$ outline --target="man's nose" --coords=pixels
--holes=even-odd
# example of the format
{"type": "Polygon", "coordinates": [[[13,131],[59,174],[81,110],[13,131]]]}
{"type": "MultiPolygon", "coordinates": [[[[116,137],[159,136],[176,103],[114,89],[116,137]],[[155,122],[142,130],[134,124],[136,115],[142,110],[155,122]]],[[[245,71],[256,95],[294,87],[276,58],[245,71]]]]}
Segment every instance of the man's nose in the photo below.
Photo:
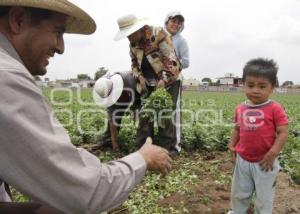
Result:
{"type": "Polygon", "coordinates": [[[62,37],[57,40],[56,50],[56,53],[61,54],[65,53],[64,52],[65,47],[64,46],[64,40],[62,36],[60,36],[62,37]]]}

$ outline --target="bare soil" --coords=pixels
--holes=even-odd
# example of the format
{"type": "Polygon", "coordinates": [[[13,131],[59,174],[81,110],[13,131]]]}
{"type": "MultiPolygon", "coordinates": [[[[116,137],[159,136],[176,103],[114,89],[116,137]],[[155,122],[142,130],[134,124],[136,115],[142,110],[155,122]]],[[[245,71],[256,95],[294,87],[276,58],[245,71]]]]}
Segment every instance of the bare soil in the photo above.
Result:
{"type": "MultiPolygon", "coordinates": [[[[195,153],[189,153],[187,152],[176,157],[173,164],[173,169],[175,170],[180,168],[185,162],[199,162],[199,160],[205,162],[205,166],[193,167],[193,171],[197,174],[199,181],[189,187],[189,193],[174,193],[169,197],[164,199],[159,202],[159,206],[166,207],[171,206],[176,208],[176,205],[181,204],[191,213],[196,214],[226,214],[230,208],[230,199],[231,177],[234,164],[231,156],[229,152],[204,153],[200,155],[195,153]],[[221,183],[215,182],[218,180],[218,176],[225,176],[225,182],[221,183]],[[215,171],[212,171],[210,166],[216,166],[215,171]]],[[[300,185],[295,184],[287,174],[281,171],[277,179],[276,195],[275,197],[273,214],[300,214],[300,185]]],[[[129,213],[120,207],[116,213],[129,213]]],[[[248,214],[253,213],[253,209],[250,207],[248,214]]],[[[96,149],[98,154],[99,156],[104,155],[96,149]]]]}
{"type": "MultiPolygon", "coordinates": [[[[190,187],[191,191],[187,194],[182,194],[176,193],[161,202],[161,206],[167,206],[174,205],[179,202],[184,203],[184,205],[191,213],[200,214],[225,214],[230,208],[230,182],[226,184],[221,185],[215,182],[216,178],[212,173],[207,171],[207,169],[200,168],[196,171],[200,181],[190,187]]],[[[277,181],[276,193],[273,214],[292,214],[300,213],[300,186],[293,183],[293,182],[287,174],[280,172],[277,181]]],[[[224,152],[222,153],[210,154],[203,158],[212,163],[218,163],[217,166],[220,171],[225,175],[231,176],[233,167],[233,161],[228,152],[224,152]]],[[[185,162],[185,159],[190,159],[195,157],[191,154],[187,154],[189,155],[178,157],[181,160],[177,163],[185,162]]],[[[250,209],[248,213],[254,213],[250,209]]]]}

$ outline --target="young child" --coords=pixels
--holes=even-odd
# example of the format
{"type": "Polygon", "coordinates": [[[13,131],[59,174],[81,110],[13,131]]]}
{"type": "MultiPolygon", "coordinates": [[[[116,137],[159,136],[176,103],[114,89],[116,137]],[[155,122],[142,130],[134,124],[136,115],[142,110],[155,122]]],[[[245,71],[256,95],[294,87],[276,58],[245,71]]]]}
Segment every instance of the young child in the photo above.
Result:
{"type": "Polygon", "coordinates": [[[280,167],[277,157],[285,144],[288,134],[288,118],[283,108],[280,104],[269,99],[269,97],[273,90],[276,84],[278,67],[273,60],[258,58],[250,61],[246,64],[243,70],[243,79],[245,94],[248,99],[245,103],[238,105],[235,110],[235,125],[232,133],[231,140],[228,146],[230,150],[236,154],[236,160],[232,183],[231,194],[231,202],[232,210],[228,213],[241,214],[246,214],[252,196],[255,192],[255,198],[254,205],[255,213],[271,214],[272,212],[276,180],[280,167]]]}

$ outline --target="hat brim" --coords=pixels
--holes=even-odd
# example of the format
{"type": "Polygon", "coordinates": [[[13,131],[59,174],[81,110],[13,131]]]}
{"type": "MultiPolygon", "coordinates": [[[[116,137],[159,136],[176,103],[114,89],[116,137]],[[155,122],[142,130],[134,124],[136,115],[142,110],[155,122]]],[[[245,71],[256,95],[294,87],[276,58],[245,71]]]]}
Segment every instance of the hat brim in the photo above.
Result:
{"type": "MultiPolygon", "coordinates": [[[[99,94],[95,91],[95,87],[94,86],[93,93],[93,98],[96,105],[106,108],[107,107],[109,107],[116,103],[120,97],[123,91],[124,85],[123,79],[122,79],[121,75],[117,74],[114,75],[109,78],[112,80],[113,86],[111,93],[106,97],[104,98],[98,95],[99,94]]],[[[97,83],[96,81],[95,86],[97,83]]]]}
{"type": "Polygon", "coordinates": [[[44,9],[61,13],[67,15],[68,17],[66,25],[66,33],[85,34],[91,34],[95,32],[96,28],[96,24],[94,20],[84,11],[75,5],[70,2],[66,0],[59,0],[61,1],[53,0],[21,0],[23,1],[15,0],[0,0],[0,6],[17,6],[30,7],[44,9]]]}
{"type": "Polygon", "coordinates": [[[180,14],[176,15],[175,15],[169,18],[175,18],[177,17],[182,20],[180,21],[183,22],[185,21],[184,17],[180,14]]]}
{"type": "Polygon", "coordinates": [[[114,38],[115,41],[117,41],[127,37],[133,33],[137,31],[143,27],[147,24],[147,19],[143,19],[133,25],[129,27],[119,31],[114,38]]]}

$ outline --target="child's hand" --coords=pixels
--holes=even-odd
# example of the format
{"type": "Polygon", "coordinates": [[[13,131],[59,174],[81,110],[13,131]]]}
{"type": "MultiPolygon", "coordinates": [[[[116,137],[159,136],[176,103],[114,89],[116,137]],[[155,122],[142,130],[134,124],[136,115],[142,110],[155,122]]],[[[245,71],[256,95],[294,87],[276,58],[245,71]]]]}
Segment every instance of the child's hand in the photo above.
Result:
{"type": "Polygon", "coordinates": [[[229,142],[228,147],[230,151],[235,153],[236,151],[235,152],[235,147],[231,142],[230,144],[229,142]]]}
{"type": "Polygon", "coordinates": [[[273,170],[273,166],[275,159],[277,155],[270,150],[269,152],[265,154],[264,158],[260,161],[260,165],[262,170],[267,171],[271,170],[271,171],[273,170]]]}
{"type": "Polygon", "coordinates": [[[232,162],[234,163],[236,159],[236,152],[235,147],[231,142],[230,144],[229,142],[228,147],[232,155],[232,162]]]}

